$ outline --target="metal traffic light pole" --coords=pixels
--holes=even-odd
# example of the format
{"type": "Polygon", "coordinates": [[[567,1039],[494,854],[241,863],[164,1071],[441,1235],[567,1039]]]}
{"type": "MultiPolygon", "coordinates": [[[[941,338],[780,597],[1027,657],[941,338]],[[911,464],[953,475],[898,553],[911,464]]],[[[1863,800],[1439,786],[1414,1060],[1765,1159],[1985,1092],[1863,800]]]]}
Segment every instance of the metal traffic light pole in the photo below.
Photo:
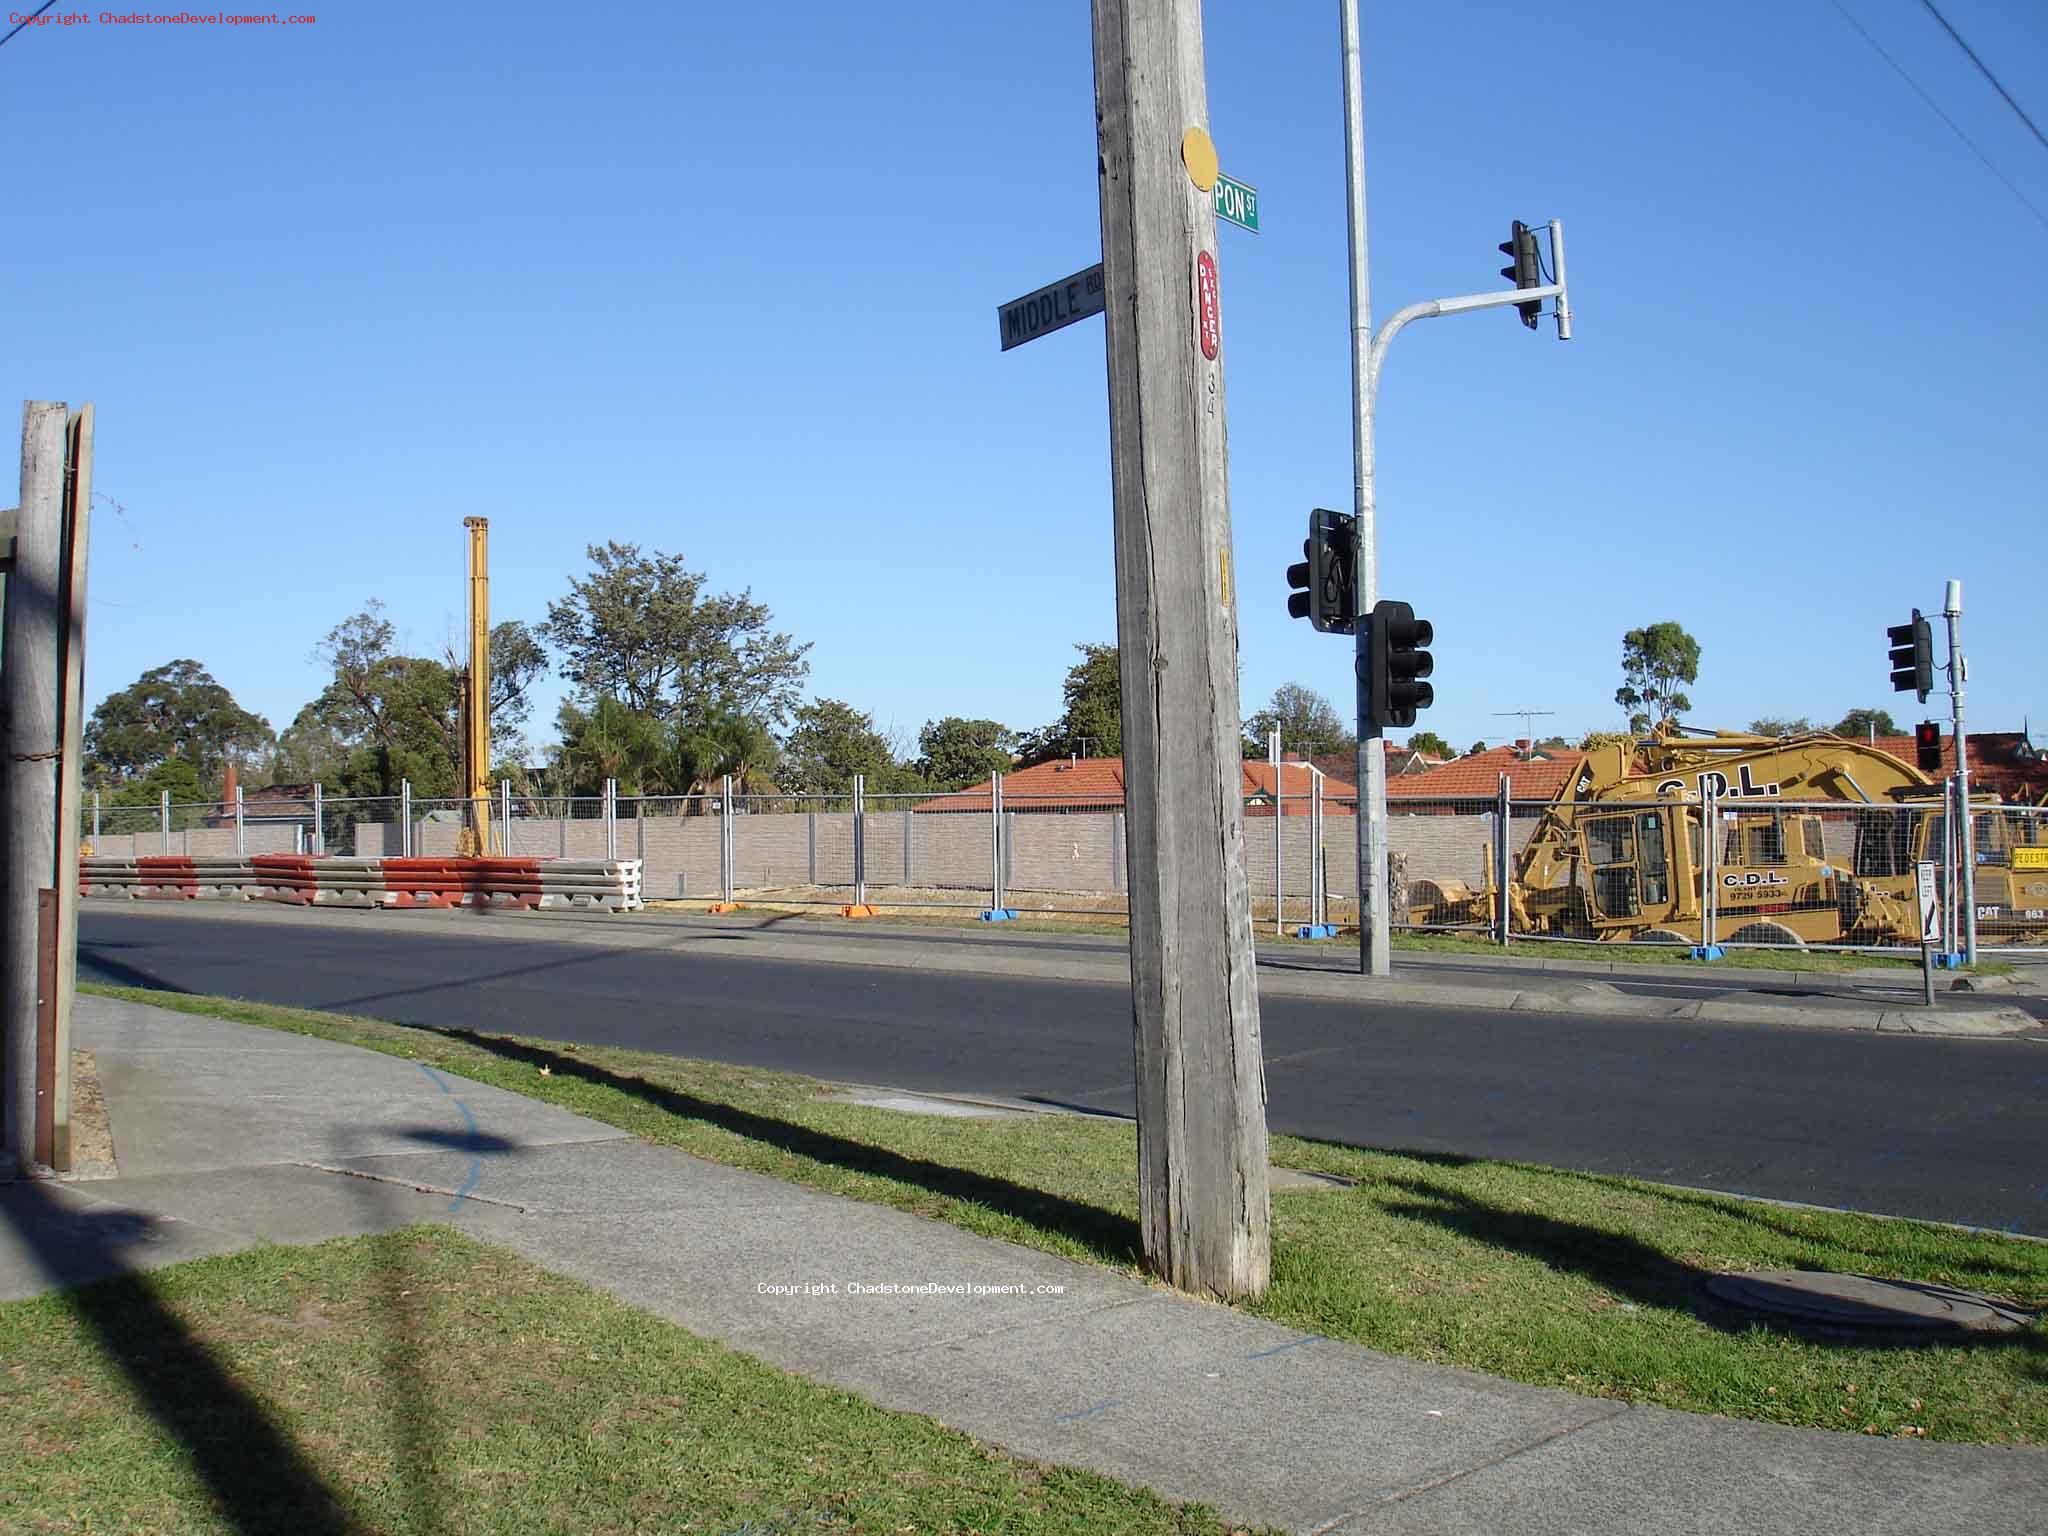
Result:
{"type": "Polygon", "coordinates": [[[1952,708],[1952,728],[1957,760],[1957,789],[1959,808],[1961,883],[1964,923],[1964,963],[1974,966],[1977,959],[1977,919],[1975,893],[1974,815],[1970,800],[1967,743],[1964,728],[1964,696],[1967,666],[1960,647],[1961,581],[1952,579],[1946,583],[1943,613],[1946,618],[1949,654],[1948,669],[1952,708]]]}
{"type": "Polygon", "coordinates": [[[1360,974],[1390,975],[1385,753],[1368,682],[1369,616],[1378,602],[1373,429],[1378,373],[1391,338],[1413,320],[1553,298],[1559,340],[1571,339],[1561,224],[1550,221],[1555,284],[1427,301],[1396,311],[1375,335],[1370,320],[1362,97],[1357,0],[1340,0],[1345,126],[1351,329],[1351,366],[1354,415],[1354,499],[1358,547],[1354,565],[1357,608],[1355,638],[1360,929],[1360,974]]]}

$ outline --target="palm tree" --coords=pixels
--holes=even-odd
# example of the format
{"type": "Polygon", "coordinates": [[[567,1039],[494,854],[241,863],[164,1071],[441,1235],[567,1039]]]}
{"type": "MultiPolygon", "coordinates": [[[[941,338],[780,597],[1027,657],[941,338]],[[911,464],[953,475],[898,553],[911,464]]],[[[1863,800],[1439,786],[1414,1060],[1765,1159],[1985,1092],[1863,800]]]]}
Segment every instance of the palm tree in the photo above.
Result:
{"type": "Polygon", "coordinates": [[[716,710],[695,721],[678,721],[662,761],[663,776],[673,792],[694,796],[711,793],[730,774],[737,794],[771,794],[777,792],[771,774],[779,755],[779,747],[765,725],[753,718],[730,710],[716,710]]]}

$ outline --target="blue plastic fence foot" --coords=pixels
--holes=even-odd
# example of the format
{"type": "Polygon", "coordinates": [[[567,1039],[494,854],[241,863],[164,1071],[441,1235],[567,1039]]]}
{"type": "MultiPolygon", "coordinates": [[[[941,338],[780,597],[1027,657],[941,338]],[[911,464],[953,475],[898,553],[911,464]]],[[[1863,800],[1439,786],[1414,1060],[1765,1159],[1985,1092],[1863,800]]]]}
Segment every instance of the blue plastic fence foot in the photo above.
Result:
{"type": "Polygon", "coordinates": [[[1334,938],[1338,933],[1334,924],[1308,924],[1297,927],[1296,934],[1299,939],[1321,939],[1334,938]]]}
{"type": "Polygon", "coordinates": [[[1935,968],[1951,970],[1960,969],[1965,965],[1965,955],[1961,952],[1946,952],[1933,954],[1932,961],[1935,968]]]}
{"type": "Polygon", "coordinates": [[[1725,951],[1722,945],[1714,944],[1694,947],[1690,950],[1690,957],[1696,960],[1707,961],[1715,961],[1725,958],[1725,951]]]}
{"type": "Polygon", "coordinates": [[[990,922],[1000,922],[1016,920],[1017,914],[1016,909],[991,909],[978,914],[979,921],[990,922]]]}

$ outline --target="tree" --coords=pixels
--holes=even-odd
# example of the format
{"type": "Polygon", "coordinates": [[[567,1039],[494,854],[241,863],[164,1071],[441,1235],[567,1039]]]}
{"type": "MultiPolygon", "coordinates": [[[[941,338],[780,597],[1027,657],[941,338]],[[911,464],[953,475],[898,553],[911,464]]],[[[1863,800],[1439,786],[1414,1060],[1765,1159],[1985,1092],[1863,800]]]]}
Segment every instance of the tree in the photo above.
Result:
{"type": "Polygon", "coordinates": [[[1411,734],[1405,746],[1412,752],[1447,760],[1457,755],[1448,742],[1434,731],[1425,730],[1411,734]]]}
{"type": "Polygon", "coordinates": [[[460,681],[454,669],[433,659],[396,655],[394,627],[382,617],[382,604],[372,599],[363,610],[334,627],[316,648],[316,657],[332,668],[332,680],[294,722],[291,733],[307,740],[322,734],[347,751],[338,773],[339,787],[349,795],[395,795],[406,780],[420,796],[447,797],[458,793],[460,681]]]}
{"type": "Polygon", "coordinates": [[[1578,744],[1579,750],[1589,752],[1608,745],[1618,745],[1627,750],[1633,750],[1635,737],[1631,734],[1620,732],[1606,732],[1594,730],[1588,732],[1578,744]]]}
{"type": "Polygon", "coordinates": [[[1748,728],[1749,734],[1779,738],[1810,733],[1816,729],[1811,722],[1804,717],[1785,719],[1766,717],[1750,721],[1748,728]]]}
{"type": "Polygon", "coordinates": [[[731,775],[736,793],[759,794],[773,793],[778,788],[772,777],[780,754],[773,736],[762,722],[733,711],[715,710],[695,721],[679,717],[671,723],[671,741],[665,777],[675,792],[694,795],[707,794],[719,789],[725,776],[731,775]]]}
{"type": "Polygon", "coordinates": [[[801,706],[795,713],[795,726],[783,745],[781,784],[791,792],[813,795],[839,795],[851,793],[855,774],[867,775],[869,790],[888,793],[897,767],[891,745],[868,714],[841,700],[822,698],[801,706]]]}
{"type": "Polygon", "coordinates": [[[1902,734],[1887,710],[1880,708],[1856,708],[1847,712],[1844,717],[1831,728],[1836,735],[1861,739],[1874,732],[1880,736],[1902,734]]]}
{"type": "Polygon", "coordinates": [[[1296,750],[1308,758],[1356,750],[1356,737],[1346,730],[1332,703],[1321,694],[1298,683],[1288,682],[1277,687],[1269,704],[1246,721],[1247,755],[1264,756],[1271,733],[1276,727],[1280,730],[1282,751],[1296,750]]]}
{"type": "Polygon", "coordinates": [[[189,758],[170,757],[157,764],[146,774],[129,780],[106,796],[104,804],[111,807],[158,807],[162,793],[167,790],[174,804],[198,802],[205,799],[197,773],[189,758]]]}
{"type": "Polygon", "coordinates": [[[491,737],[494,750],[510,746],[518,739],[531,711],[530,688],[548,670],[547,656],[534,629],[523,621],[511,620],[492,625],[489,638],[491,737]]]}
{"type": "Polygon", "coordinates": [[[1487,751],[1487,744],[1483,739],[1474,742],[1466,751],[1465,756],[1475,756],[1487,751]]]}
{"type": "Polygon", "coordinates": [[[666,722],[679,717],[693,728],[718,716],[746,717],[772,728],[788,721],[809,671],[808,646],[769,629],[769,611],[748,594],[706,594],[704,574],[687,570],[680,556],[614,543],[587,547],[591,575],[572,581],[568,597],[550,604],[543,634],[565,658],[563,673],[589,702],[609,695],[635,712],[666,722]]]}
{"type": "Polygon", "coordinates": [[[1121,757],[1121,695],[1118,651],[1116,645],[1082,643],[1075,646],[1083,658],[1069,669],[1063,687],[1065,709],[1061,719],[1028,735],[1020,746],[1021,764],[1026,766],[1067,756],[1121,757]]]}
{"type": "Polygon", "coordinates": [[[927,723],[919,734],[917,772],[935,789],[959,789],[991,778],[994,774],[1011,769],[1018,736],[994,720],[947,717],[927,723]]]}
{"type": "Polygon", "coordinates": [[[1615,692],[1616,702],[1628,712],[1629,730],[1640,735],[1655,726],[1672,723],[1692,706],[1680,687],[1697,681],[1700,644],[1675,621],[1664,621],[1626,632],[1623,642],[1624,685],[1615,692]]]}
{"type": "Polygon", "coordinates": [[[564,794],[587,796],[602,794],[605,779],[616,779],[621,795],[636,796],[669,790],[664,774],[671,741],[659,721],[633,711],[616,699],[605,697],[587,712],[572,702],[562,704],[557,721],[562,743],[557,754],[558,781],[564,794]]]}
{"type": "Polygon", "coordinates": [[[227,761],[247,765],[276,742],[268,721],[239,707],[228,690],[195,661],[181,658],[146,672],[131,686],[102,700],[84,729],[84,745],[94,778],[119,782],[146,775],[173,757],[190,762],[199,788],[217,789],[227,761]]]}

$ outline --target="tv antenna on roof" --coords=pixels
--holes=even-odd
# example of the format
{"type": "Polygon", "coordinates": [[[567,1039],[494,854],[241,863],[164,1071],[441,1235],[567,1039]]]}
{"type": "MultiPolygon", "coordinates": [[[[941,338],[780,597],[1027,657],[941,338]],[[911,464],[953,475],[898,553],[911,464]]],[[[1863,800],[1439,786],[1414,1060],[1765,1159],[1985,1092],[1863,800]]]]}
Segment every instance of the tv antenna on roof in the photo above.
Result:
{"type": "Polygon", "coordinates": [[[1555,711],[1545,710],[1523,709],[1493,712],[1498,717],[1512,716],[1521,718],[1524,723],[1523,739],[1529,742],[1532,751],[1535,740],[1531,721],[1536,717],[1553,715],[1555,711]]]}

